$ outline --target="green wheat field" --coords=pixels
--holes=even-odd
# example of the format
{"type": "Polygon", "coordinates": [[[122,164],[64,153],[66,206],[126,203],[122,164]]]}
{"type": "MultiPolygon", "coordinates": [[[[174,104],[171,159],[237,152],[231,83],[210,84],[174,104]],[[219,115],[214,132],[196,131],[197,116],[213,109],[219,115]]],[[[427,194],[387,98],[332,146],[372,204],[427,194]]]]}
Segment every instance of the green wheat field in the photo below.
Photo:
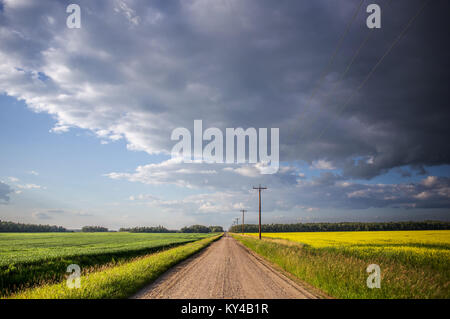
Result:
{"type": "Polygon", "coordinates": [[[20,291],[21,292],[40,286],[46,286],[63,282],[68,275],[67,266],[71,264],[76,264],[80,266],[83,275],[104,271],[109,268],[116,268],[144,256],[150,256],[179,247],[183,247],[190,243],[211,237],[218,234],[166,233],[131,233],[121,232],[119,233],[0,233],[0,296],[9,296],[20,291]]]}

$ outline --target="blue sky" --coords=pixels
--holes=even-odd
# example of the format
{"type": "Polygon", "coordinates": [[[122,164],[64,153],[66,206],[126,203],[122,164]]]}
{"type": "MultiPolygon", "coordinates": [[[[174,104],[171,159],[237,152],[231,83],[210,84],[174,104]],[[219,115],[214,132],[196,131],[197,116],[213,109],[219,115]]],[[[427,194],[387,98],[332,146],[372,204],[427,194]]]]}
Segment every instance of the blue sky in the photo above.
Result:
{"type": "Polygon", "coordinates": [[[398,1],[388,6],[386,1],[379,1],[383,11],[383,27],[378,30],[367,30],[365,7],[358,8],[359,1],[290,1],[280,4],[269,1],[153,1],[80,1],[82,29],[67,29],[65,8],[70,2],[0,0],[0,219],[32,223],[55,224],[77,229],[85,225],[103,225],[113,229],[142,225],[160,225],[177,228],[196,223],[228,227],[241,208],[249,209],[248,222],[256,222],[257,197],[251,186],[264,183],[269,189],[263,194],[264,222],[449,219],[450,199],[450,166],[448,92],[448,58],[437,35],[445,30],[441,17],[448,3],[440,0],[428,5],[404,36],[360,89],[356,90],[420,6],[420,1],[398,1]],[[175,143],[169,137],[176,127],[192,128],[195,119],[202,119],[204,128],[280,128],[280,168],[277,174],[262,174],[264,168],[259,164],[183,163],[171,158],[170,153],[175,143]],[[324,69],[355,10],[357,14],[331,65],[324,69]],[[344,78],[340,77],[358,51],[344,78]],[[364,41],[369,32],[373,33],[368,43],[364,41]]]}
{"type": "MultiPolygon", "coordinates": [[[[72,211],[88,215],[85,219],[89,224],[93,209],[98,213],[112,214],[118,218],[128,214],[129,209],[136,210],[129,203],[129,196],[149,192],[159,197],[170,199],[195,193],[199,191],[162,185],[157,187],[117,180],[112,180],[104,175],[113,171],[130,171],[138,165],[154,163],[168,159],[168,155],[150,155],[141,151],[127,151],[125,142],[121,141],[104,144],[90,132],[76,128],[64,133],[55,133],[49,132],[55,123],[54,119],[46,113],[36,113],[27,108],[25,102],[3,95],[0,98],[0,141],[4,154],[9,154],[0,158],[0,178],[13,185],[10,178],[18,178],[17,185],[33,184],[41,187],[26,190],[14,195],[10,206],[16,206],[3,215],[2,219],[15,220],[25,222],[37,222],[30,219],[29,213],[56,210],[72,211]]],[[[96,222],[106,223],[108,218],[104,219],[96,222]]],[[[145,214],[145,210],[139,209],[140,213],[145,214]]]]}

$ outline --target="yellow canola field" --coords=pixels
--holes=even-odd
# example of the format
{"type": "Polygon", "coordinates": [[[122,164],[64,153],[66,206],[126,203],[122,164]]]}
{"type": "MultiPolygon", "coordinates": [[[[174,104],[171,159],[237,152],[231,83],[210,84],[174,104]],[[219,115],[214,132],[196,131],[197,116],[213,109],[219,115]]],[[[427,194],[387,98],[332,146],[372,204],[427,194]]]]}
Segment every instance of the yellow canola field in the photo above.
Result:
{"type": "MultiPolygon", "coordinates": [[[[314,248],[349,252],[356,256],[364,258],[381,257],[392,259],[413,265],[414,264],[428,265],[434,268],[438,268],[446,272],[450,270],[450,230],[432,230],[430,231],[362,231],[340,232],[301,232],[279,233],[263,233],[262,237],[284,239],[307,245],[314,248]]],[[[253,233],[248,235],[258,236],[253,233]]]]}
{"type": "MultiPolygon", "coordinates": [[[[279,238],[286,239],[305,244],[318,248],[329,247],[356,246],[365,245],[378,245],[382,246],[399,245],[423,245],[428,246],[432,245],[445,246],[450,250],[450,230],[432,230],[430,231],[358,231],[336,232],[299,232],[277,233],[263,233],[262,237],[279,238]]],[[[258,235],[253,233],[247,235],[258,235]]]]}

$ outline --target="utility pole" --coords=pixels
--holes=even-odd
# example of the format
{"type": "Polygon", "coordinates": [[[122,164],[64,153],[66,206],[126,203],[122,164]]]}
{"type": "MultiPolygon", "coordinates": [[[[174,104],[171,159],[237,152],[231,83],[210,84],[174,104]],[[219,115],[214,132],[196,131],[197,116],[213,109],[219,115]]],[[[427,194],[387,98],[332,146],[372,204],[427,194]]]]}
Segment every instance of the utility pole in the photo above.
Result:
{"type": "Polygon", "coordinates": [[[243,209],[241,210],[242,214],[242,234],[244,234],[244,213],[248,210],[243,209]]]}
{"type": "Polygon", "coordinates": [[[238,219],[240,218],[235,218],[237,217],[233,218],[233,227],[234,225],[238,226],[238,219]]]}
{"type": "Polygon", "coordinates": [[[257,189],[259,192],[259,240],[261,240],[261,190],[265,190],[268,188],[266,187],[261,187],[261,185],[258,186],[260,187],[253,187],[253,189],[257,189]]]}

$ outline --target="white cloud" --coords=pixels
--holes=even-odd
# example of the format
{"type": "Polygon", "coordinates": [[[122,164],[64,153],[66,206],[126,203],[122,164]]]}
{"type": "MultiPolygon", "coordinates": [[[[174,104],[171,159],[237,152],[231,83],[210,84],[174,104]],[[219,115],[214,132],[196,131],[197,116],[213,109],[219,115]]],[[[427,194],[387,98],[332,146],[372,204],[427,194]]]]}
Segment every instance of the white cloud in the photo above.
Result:
{"type": "Polygon", "coordinates": [[[348,198],[352,198],[359,197],[359,198],[364,197],[368,197],[370,193],[370,189],[365,189],[367,190],[360,190],[348,193],[347,196],[348,198]]]}
{"type": "Polygon", "coordinates": [[[19,8],[23,8],[35,5],[36,4],[32,2],[34,1],[24,0],[3,0],[3,3],[6,8],[11,9],[19,8]]]}
{"type": "Polygon", "coordinates": [[[240,209],[249,207],[254,197],[250,192],[244,192],[222,191],[223,192],[206,193],[188,196],[182,199],[170,200],[165,200],[150,194],[140,194],[135,196],[131,196],[129,199],[133,201],[140,201],[160,211],[171,213],[183,212],[188,215],[195,214],[218,214],[234,212],[239,212],[240,209]]]}
{"type": "Polygon", "coordinates": [[[140,201],[144,200],[149,201],[156,201],[160,200],[155,196],[150,194],[138,194],[140,195],[133,196],[133,195],[129,197],[129,200],[132,201],[140,201]]]}
{"type": "Polygon", "coordinates": [[[261,174],[260,170],[258,168],[254,166],[244,166],[236,168],[229,167],[225,167],[223,170],[231,172],[234,172],[242,176],[251,177],[259,177],[261,174]]]}
{"type": "Polygon", "coordinates": [[[183,163],[180,158],[166,160],[160,163],[139,166],[134,173],[128,173],[112,172],[105,175],[113,179],[124,179],[133,182],[139,182],[152,185],[169,184],[181,187],[196,188],[204,188],[216,190],[221,189],[236,189],[236,184],[240,188],[250,186],[254,183],[269,184],[276,186],[287,185],[295,185],[297,177],[295,169],[288,167],[282,167],[277,174],[269,175],[261,175],[257,165],[248,165],[244,166],[231,164],[183,163]]]}
{"type": "Polygon", "coordinates": [[[434,176],[430,176],[426,177],[426,178],[422,180],[422,184],[428,187],[432,187],[432,186],[436,185],[436,184],[438,181],[438,177],[434,176]]]}
{"type": "Polygon", "coordinates": [[[16,185],[18,188],[23,189],[29,190],[32,189],[45,189],[45,187],[39,185],[33,184],[26,184],[22,185],[16,185]]]}
{"type": "Polygon", "coordinates": [[[420,192],[419,194],[414,195],[414,198],[421,199],[421,200],[428,199],[433,196],[431,192],[425,191],[424,192],[420,192]]]}
{"type": "MultiPolygon", "coordinates": [[[[285,107],[286,102],[299,104],[307,94],[293,91],[289,97],[284,93],[269,100],[280,105],[281,111],[268,111],[264,101],[267,94],[266,86],[273,84],[272,77],[291,78],[290,85],[303,85],[308,76],[307,69],[302,77],[285,65],[275,65],[271,72],[254,79],[239,75],[245,65],[258,70],[276,60],[268,56],[261,61],[252,57],[256,55],[262,57],[281,45],[289,45],[291,38],[277,40],[278,34],[275,29],[271,35],[266,33],[263,15],[283,31],[286,26],[273,16],[271,8],[258,7],[258,14],[253,14],[253,5],[234,1],[232,9],[227,3],[198,1],[183,2],[167,7],[142,2],[115,0],[113,5],[89,1],[80,4],[84,14],[83,27],[75,32],[64,26],[65,21],[56,18],[54,24],[35,24],[42,14],[45,19],[58,16],[65,10],[63,3],[41,0],[39,4],[40,10],[33,14],[33,20],[28,21],[24,9],[16,3],[8,1],[6,6],[16,6],[18,10],[4,11],[10,25],[1,26],[0,41],[4,44],[0,50],[0,86],[7,94],[23,100],[35,111],[50,113],[57,121],[51,132],[63,133],[75,127],[93,131],[102,141],[126,139],[128,149],[144,151],[151,154],[168,153],[173,145],[169,135],[174,127],[191,127],[194,117],[201,117],[206,125],[220,127],[285,127],[293,118],[293,111],[285,107]],[[257,112],[257,116],[244,116],[241,112],[252,114],[257,112]],[[275,41],[276,45],[258,45],[275,41]],[[246,15],[235,15],[241,9],[246,15]],[[20,40],[13,30],[23,35],[20,40]],[[242,39],[243,30],[249,33],[242,39]],[[167,13],[173,16],[166,20],[167,13]]],[[[295,60],[284,60],[295,66],[300,61],[319,58],[299,48],[295,60]]],[[[307,39],[310,35],[301,33],[299,37],[307,39]]],[[[269,169],[261,165],[260,170],[269,169]]]]}
{"type": "Polygon", "coordinates": [[[344,187],[348,187],[352,185],[352,183],[350,182],[342,182],[338,184],[339,186],[344,187]]]}
{"type": "Polygon", "coordinates": [[[127,5],[125,1],[117,0],[115,2],[114,10],[119,13],[121,13],[128,19],[130,23],[136,26],[139,25],[140,19],[140,17],[136,14],[135,10],[134,10],[127,5]]]}
{"type": "Polygon", "coordinates": [[[315,169],[324,170],[332,170],[336,169],[335,165],[334,167],[331,161],[327,161],[322,159],[319,160],[313,161],[311,168],[315,169]]]}

